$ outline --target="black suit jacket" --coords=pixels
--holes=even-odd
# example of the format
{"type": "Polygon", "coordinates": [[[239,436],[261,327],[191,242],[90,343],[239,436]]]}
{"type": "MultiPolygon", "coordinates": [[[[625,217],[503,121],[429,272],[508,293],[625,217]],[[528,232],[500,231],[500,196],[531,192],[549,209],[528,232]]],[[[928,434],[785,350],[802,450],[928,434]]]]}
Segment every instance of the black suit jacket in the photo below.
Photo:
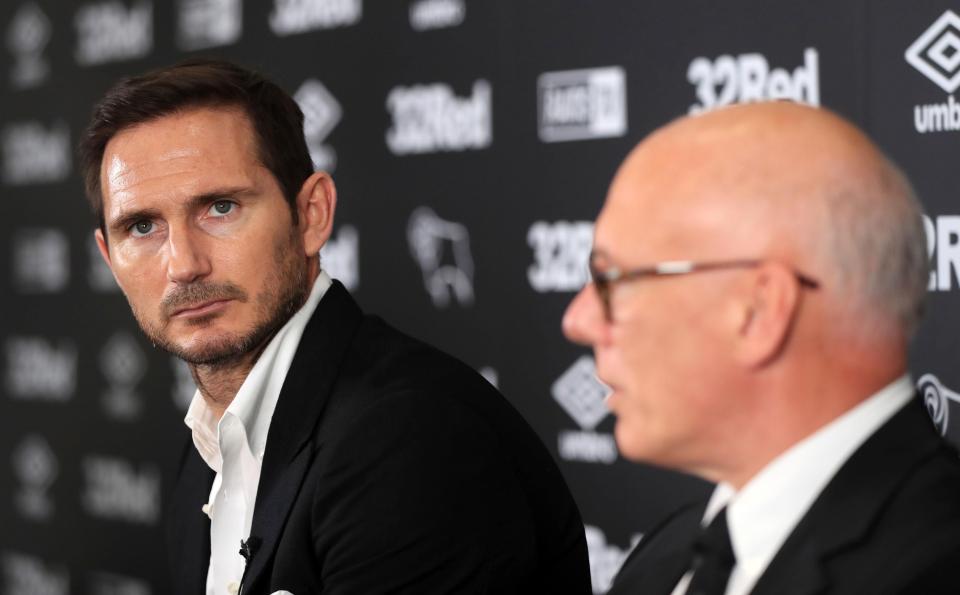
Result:
{"type": "MultiPolygon", "coordinates": [[[[896,414],[872,436],[844,464],[791,533],[753,589],[755,595],[871,594],[913,593],[927,595],[960,593],[960,461],[955,450],[946,444],[937,433],[918,398],[896,414]]],[[[611,595],[646,593],[652,595],[669,594],[687,568],[686,552],[698,530],[706,503],[681,508],[652,532],[633,551],[615,581],[611,595]]]]}
{"type": "MultiPolygon", "coordinates": [[[[283,386],[269,430],[251,531],[252,555],[243,578],[242,594],[257,595],[283,590],[296,594],[455,593],[590,593],[590,578],[583,527],[577,508],[552,458],[526,423],[484,379],[462,363],[396,331],[374,317],[364,316],[341,284],[334,281],[307,326],[283,386]]],[[[209,560],[209,522],[200,509],[208,497],[214,475],[191,446],[187,447],[169,511],[168,538],[177,595],[203,594],[209,560]]]]}

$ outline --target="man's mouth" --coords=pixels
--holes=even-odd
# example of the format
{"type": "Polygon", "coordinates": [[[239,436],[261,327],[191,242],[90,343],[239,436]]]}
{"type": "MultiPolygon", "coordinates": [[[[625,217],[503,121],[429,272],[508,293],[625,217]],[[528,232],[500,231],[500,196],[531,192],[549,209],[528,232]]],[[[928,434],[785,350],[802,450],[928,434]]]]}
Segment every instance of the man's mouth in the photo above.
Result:
{"type": "Polygon", "coordinates": [[[205,316],[218,312],[225,308],[231,299],[219,299],[202,302],[181,307],[177,309],[171,314],[171,318],[193,318],[205,316]]]}
{"type": "Polygon", "coordinates": [[[605,392],[604,397],[605,403],[615,393],[616,387],[612,384],[606,381],[596,372],[594,375],[595,380],[602,386],[605,392]]]}

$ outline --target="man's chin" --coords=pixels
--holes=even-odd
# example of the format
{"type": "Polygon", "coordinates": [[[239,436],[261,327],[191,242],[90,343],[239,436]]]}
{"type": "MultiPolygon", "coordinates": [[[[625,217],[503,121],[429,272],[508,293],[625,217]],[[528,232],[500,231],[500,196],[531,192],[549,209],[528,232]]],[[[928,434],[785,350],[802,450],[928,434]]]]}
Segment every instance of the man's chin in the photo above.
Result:
{"type": "Polygon", "coordinates": [[[643,428],[619,415],[614,426],[614,435],[618,450],[623,458],[636,462],[651,462],[651,450],[650,437],[643,428]]]}
{"type": "Polygon", "coordinates": [[[165,340],[154,341],[155,345],[191,365],[200,366],[228,366],[242,362],[252,354],[257,353],[275,333],[278,327],[276,324],[259,324],[244,333],[240,333],[217,329],[209,328],[164,337],[165,340]]]}
{"type": "Polygon", "coordinates": [[[185,343],[171,342],[157,342],[158,347],[191,365],[206,366],[221,365],[235,361],[248,353],[251,349],[246,339],[233,335],[226,334],[215,337],[210,337],[185,343]]]}

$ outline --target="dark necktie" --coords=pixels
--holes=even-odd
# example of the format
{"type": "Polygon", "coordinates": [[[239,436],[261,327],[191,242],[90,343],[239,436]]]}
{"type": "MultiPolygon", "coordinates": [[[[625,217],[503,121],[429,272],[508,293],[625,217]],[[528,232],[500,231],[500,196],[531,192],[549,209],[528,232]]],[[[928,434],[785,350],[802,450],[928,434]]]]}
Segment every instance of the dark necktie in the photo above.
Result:
{"type": "Polygon", "coordinates": [[[731,571],[736,562],[728,530],[726,508],[723,508],[701,534],[694,544],[694,557],[692,566],[693,574],[685,595],[724,595],[731,571]]]}

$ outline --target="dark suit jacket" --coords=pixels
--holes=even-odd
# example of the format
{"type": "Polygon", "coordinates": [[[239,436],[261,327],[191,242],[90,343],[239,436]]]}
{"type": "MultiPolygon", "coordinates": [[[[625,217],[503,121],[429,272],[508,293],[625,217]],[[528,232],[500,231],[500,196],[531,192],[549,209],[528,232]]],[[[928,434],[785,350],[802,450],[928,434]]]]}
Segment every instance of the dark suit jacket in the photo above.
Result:
{"type": "MultiPolygon", "coordinates": [[[[937,434],[919,399],[904,407],[861,446],[839,470],[780,549],[751,592],[757,595],[872,594],[910,593],[928,595],[960,593],[960,458],[937,434]]],[[[687,568],[686,548],[690,546],[699,526],[706,503],[682,508],[644,538],[626,562],[615,582],[611,595],[646,593],[652,595],[669,594],[687,568]]]]}
{"type": "MultiPolygon", "coordinates": [[[[286,589],[294,594],[457,593],[590,593],[590,578],[584,532],[577,508],[553,460],[532,430],[494,388],[466,365],[392,329],[375,317],[364,316],[341,284],[334,281],[307,326],[283,386],[269,430],[251,531],[253,553],[243,578],[243,595],[260,595],[286,589]]],[[[209,560],[209,522],[200,509],[208,497],[214,475],[191,446],[187,448],[173,497],[167,528],[176,595],[203,594],[209,560]]]]}

